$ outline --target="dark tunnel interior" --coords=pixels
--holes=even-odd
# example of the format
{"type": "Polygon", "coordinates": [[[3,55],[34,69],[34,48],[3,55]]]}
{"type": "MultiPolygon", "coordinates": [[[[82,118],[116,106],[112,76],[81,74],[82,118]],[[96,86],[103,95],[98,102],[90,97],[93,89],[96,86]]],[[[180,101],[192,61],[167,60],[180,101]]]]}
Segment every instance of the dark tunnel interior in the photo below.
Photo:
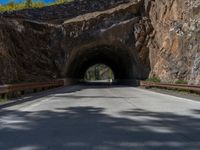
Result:
{"type": "Polygon", "coordinates": [[[110,46],[100,46],[95,48],[80,50],[74,54],[73,55],[70,59],[69,64],[67,70],[67,77],[70,78],[83,79],[86,72],[88,68],[96,64],[104,64],[112,69],[115,79],[132,79],[134,76],[134,66],[136,66],[136,61],[135,63],[134,57],[132,53],[126,49],[118,48],[110,46]]]}

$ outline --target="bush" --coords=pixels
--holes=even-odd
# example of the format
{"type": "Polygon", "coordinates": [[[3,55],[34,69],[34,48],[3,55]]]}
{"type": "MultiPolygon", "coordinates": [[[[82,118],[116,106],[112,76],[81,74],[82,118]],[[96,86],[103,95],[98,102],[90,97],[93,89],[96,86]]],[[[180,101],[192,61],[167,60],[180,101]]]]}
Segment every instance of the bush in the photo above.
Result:
{"type": "Polygon", "coordinates": [[[161,82],[160,78],[158,77],[151,77],[149,78],[145,81],[153,82],[157,82],[157,83],[161,82]]]}
{"type": "Polygon", "coordinates": [[[0,98],[0,103],[4,103],[8,100],[5,98],[6,99],[0,98]]]}

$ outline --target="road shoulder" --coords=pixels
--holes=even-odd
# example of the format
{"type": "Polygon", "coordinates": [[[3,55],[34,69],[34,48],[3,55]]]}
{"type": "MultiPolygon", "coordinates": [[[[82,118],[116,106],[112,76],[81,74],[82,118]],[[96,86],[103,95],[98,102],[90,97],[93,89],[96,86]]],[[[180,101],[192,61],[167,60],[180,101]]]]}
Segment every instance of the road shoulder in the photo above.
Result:
{"type": "MultiPolygon", "coordinates": [[[[195,101],[199,101],[200,103],[200,95],[193,93],[184,92],[180,91],[171,90],[156,88],[151,88],[147,90],[151,91],[163,94],[174,96],[187,99],[193,100],[195,101]]],[[[143,89],[145,88],[140,87],[143,89]]]]}

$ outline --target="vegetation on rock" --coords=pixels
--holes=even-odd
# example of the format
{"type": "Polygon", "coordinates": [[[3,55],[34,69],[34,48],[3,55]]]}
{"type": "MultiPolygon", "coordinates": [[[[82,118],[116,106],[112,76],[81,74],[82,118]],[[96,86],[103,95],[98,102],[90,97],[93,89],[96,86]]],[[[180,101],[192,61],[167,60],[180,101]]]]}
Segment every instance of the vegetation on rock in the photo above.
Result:
{"type": "Polygon", "coordinates": [[[51,3],[44,4],[46,3],[44,2],[41,0],[42,1],[37,1],[35,2],[31,0],[26,0],[21,3],[16,3],[13,1],[10,2],[4,5],[0,5],[0,12],[11,11],[24,9],[31,8],[39,8],[52,5],[61,4],[63,3],[73,1],[71,0],[56,0],[55,2],[51,3]]]}
{"type": "Polygon", "coordinates": [[[146,81],[153,82],[157,82],[157,83],[161,82],[161,79],[158,77],[154,77],[156,76],[152,77],[151,77],[146,80],[146,81]]]}
{"type": "Polygon", "coordinates": [[[4,103],[8,100],[6,99],[0,98],[0,104],[3,103],[4,103]]]}
{"type": "Polygon", "coordinates": [[[184,80],[180,79],[175,82],[177,84],[188,84],[188,82],[184,80]]]}

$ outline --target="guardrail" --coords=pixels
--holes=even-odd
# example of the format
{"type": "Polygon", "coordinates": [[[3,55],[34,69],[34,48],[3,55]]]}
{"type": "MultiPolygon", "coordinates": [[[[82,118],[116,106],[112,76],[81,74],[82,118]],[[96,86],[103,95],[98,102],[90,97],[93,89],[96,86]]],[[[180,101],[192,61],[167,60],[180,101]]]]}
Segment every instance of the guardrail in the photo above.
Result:
{"type": "Polygon", "coordinates": [[[5,98],[6,98],[11,95],[15,95],[19,96],[24,94],[26,92],[24,91],[30,90],[28,91],[32,90],[33,92],[37,92],[37,90],[42,90],[54,88],[62,86],[64,86],[64,80],[54,80],[56,81],[46,82],[30,83],[15,84],[11,84],[5,85],[0,86],[0,97],[5,98]]]}
{"type": "Polygon", "coordinates": [[[140,85],[146,88],[154,88],[152,87],[159,88],[167,89],[178,90],[182,90],[196,93],[200,93],[200,86],[196,85],[192,85],[180,84],[171,84],[163,83],[159,83],[144,81],[140,81],[140,85]]]}

